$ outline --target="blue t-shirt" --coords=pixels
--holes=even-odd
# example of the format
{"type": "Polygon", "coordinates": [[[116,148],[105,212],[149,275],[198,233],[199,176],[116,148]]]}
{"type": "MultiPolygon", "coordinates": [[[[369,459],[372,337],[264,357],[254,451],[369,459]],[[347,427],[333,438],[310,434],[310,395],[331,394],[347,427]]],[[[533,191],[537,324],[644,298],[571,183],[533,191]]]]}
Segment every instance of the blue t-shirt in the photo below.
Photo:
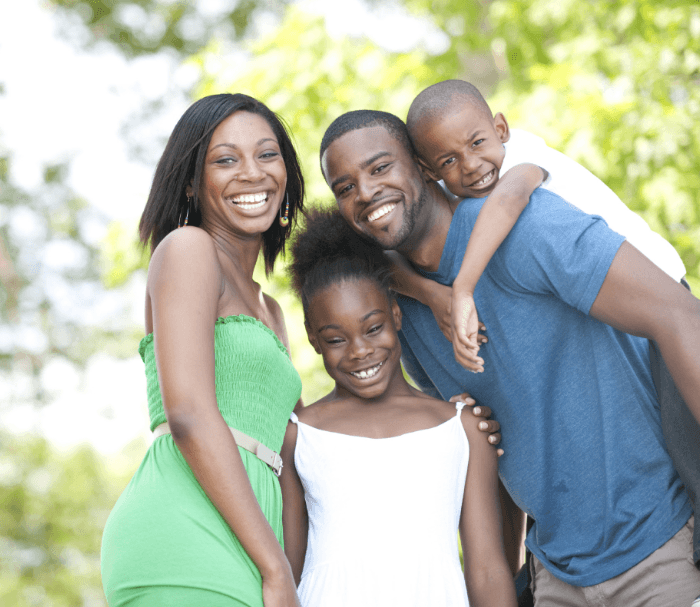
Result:
{"type": "MultiPolygon", "coordinates": [[[[491,407],[502,428],[502,446],[506,452],[498,464],[502,481],[518,506],[536,520],[525,544],[552,574],[571,585],[588,586],[610,579],[634,566],[671,538],[693,513],[688,498],[673,467],[662,436],[659,408],[650,370],[648,341],[618,331],[587,315],[624,237],[610,230],[602,218],[585,214],[550,192],[538,189],[508,237],[497,251],[476,286],[474,298],[481,319],[486,325],[489,342],[480,349],[486,371],[474,375],[455,362],[452,345],[443,336],[429,308],[409,298],[399,297],[403,317],[401,337],[405,368],[421,388],[446,399],[466,390],[479,402],[491,407]]],[[[450,286],[460,268],[471,231],[484,201],[468,199],[460,204],[451,223],[438,271],[425,276],[450,286]]]]}

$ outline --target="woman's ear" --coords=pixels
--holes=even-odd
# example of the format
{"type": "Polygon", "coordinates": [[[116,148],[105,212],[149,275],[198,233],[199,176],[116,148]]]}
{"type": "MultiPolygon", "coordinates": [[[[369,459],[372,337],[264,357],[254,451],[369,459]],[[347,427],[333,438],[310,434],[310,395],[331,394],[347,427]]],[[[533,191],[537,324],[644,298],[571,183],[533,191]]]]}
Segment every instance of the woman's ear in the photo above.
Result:
{"type": "Polygon", "coordinates": [[[400,308],[396,299],[392,299],[391,308],[392,306],[392,312],[394,323],[395,328],[398,332],[401,328],[402,318],[402,313],[400,308]]]}
{"type": "Polygon", "coordinates": [[[194,191],[192,183],[192,181],[190,181],[190,182],[185,188],[186,195],[189,199],[190,198],[194,196],[194,191]]]}
{"type": "Polygon", "coordinates": [[[308,339],[310,343],[316,352],[316,353],[320,355],[321,351],[319,346],[317,337],[313,332],[307,321],[305,321],[304,324],[307,334],[308,339]]]}

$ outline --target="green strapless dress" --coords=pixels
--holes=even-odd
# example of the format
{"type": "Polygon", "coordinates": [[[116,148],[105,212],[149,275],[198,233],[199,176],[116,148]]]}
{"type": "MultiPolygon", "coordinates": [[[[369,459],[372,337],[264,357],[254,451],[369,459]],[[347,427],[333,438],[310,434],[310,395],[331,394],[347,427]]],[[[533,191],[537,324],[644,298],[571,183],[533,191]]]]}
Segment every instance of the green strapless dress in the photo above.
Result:
{"type": "MultiPolygon", "coordinates": [[[[261,575],[227,524],[201,488],[169,434],[157,438],[149,448],[143,461],[111,512],[103,534],[101,562],[103,585],[109,606],[251,606],[262,607],[261,575]]],[[[255,438],[276,452],[280,451],[289,416],[301,393],[301,381],[283,345],[272,331],[257,319],[241,315],[218,319],[215,329],[215,375],[218,406],[227,424],[255,438]]],[[[260,507],[282,544],[282,501],[279,483],[273,471],[253,454],[238,448],[260,507]]],[[[141,341],[139,351],[145,364],[151,429],[166,421],[158,382],[152,334],[141,341]]]]}

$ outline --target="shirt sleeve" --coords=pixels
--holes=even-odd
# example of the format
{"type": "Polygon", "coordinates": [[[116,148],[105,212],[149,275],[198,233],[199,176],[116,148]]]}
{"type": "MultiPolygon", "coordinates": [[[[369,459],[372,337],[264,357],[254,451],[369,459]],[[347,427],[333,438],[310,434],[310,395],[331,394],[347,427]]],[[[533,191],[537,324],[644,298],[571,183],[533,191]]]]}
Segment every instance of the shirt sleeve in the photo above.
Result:
{"type": "Polygon", "coordinates": [[[488,270],[498,274],[497,278],[505,287],[515,291],[553,295],[586,314],[595,300],[611,264],[625,238],[610,229],[601,217],[588,215],[582,212],[547,190],[536,190],[531,199],[538,203],[528,205],[511,232],[493,258],[495,262],[488,270]]]}

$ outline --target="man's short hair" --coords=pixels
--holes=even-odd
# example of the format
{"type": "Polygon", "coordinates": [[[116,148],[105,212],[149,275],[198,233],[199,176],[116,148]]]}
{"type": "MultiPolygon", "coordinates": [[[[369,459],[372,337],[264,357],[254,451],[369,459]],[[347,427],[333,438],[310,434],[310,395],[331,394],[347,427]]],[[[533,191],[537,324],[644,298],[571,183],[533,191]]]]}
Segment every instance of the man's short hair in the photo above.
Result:
{"type": "Polygon", "coordinates": [[[321,143],[320,152],[320,161],[322,162],[323,156],[328,147],[336,140],[348,132],[359,129],[381,126],[404,147],[408,154],[412,156],[414,152],[405,123],[399,118],[391,113],[373,110],[357,110],[343,114],[334,120],[326,130],[321,143]]]}
{"type": "Polygon", "coordinates": [[[459,101],[466,101],[471,103],[478,109],[484,112],[487,116],[492,117],[492,113],[487,103],[477,88],[470,83],[462,80],[447,80],[427,87],[415,98],[410,107],[407,117],[407,130],[411,137],[415,137],[417,128],[422,121],[426,119],[432,120],[442,118],[446,113],[456,111],[459,101]]]}

